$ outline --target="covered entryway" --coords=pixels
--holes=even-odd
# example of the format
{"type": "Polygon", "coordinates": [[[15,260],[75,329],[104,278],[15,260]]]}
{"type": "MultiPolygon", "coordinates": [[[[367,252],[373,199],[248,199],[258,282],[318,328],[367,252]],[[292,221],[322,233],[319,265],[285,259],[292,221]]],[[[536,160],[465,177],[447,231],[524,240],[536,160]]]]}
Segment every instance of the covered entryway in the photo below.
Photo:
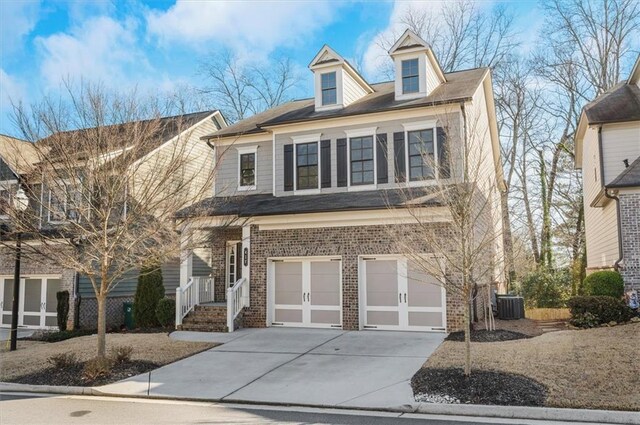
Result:
{"type": "Polygon", "coordinates": [[[445,290],[437,284],[433,276],[428,275],[419,270],[404,257],[399,256],[360,257],[359,266],[359,274],[361,309],[361,328],[368,329],[391,330],[445,331],[446,325],[446,299],[445,290]]]}
{"type": "Polygon", "coordinates": [[[279,326],[340,328],[342,324],[341,257],[297,257],[295,258],[286,258],[268,259],[268,283],[269,293],[268,326],[279,326]]]}
{"type": "MultiPolygon", "coordinates": [[[[61,290],[62,285],[60,276],[31,276],[21,278],[20,283],[19,315],[18,322],[19,326],[30,328],[48,328],[57,326],[57,302],[56,293],[61,290]]],[[[1,326],[10,326],[11,322],[13,291],[13,277],[0,277],[0,299],[1,321],[1,326]]]]}

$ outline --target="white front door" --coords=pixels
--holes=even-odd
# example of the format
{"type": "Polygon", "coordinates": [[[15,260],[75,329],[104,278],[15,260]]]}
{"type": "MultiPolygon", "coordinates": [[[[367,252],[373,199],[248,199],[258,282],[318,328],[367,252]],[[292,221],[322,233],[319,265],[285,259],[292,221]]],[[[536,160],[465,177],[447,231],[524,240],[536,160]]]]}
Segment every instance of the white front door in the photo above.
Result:
{"type": "MultiPolygon", "coordinates": [[[[18,325],[30,328],[48,328],[57,326],[57,300],[56,293],[61,290],[61,279],[57,276],[42,276],[40,277],[27,277],[20,279],[20,291],[18,325]]],[[[11,322],[13,291],[13,278],[6,277],[4,278],[0,277],[0,309],[2,312],[1,326],[10,326],[11,322]]]]}
{"type": "Polygon", "coordinates": [[[269,260],[268,280],[270,292],[269,325],[278,326],[319,327],[341,327],[342,323],[341,310],[342,301],[341,286],[341,262],[339,258],[310,257],[310,258],[274,259],[269,260]]]}
{"type": "Polygon", "coordinates": [[[404,257],[400,256],[377,256],[360,258],[359,276],[361,292],[361,326],[366,329],[395,330],[444,331],[446,326],[446,297],[444,289],[438,285],[435,279],[431,276],[422,272],[404,257]]]}

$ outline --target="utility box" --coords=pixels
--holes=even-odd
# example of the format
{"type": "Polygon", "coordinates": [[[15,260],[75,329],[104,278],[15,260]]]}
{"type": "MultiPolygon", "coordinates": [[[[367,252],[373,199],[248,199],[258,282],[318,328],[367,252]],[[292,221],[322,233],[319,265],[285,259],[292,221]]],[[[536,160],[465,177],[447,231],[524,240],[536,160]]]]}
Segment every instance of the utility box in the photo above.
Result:
{"type": "Polygon", "coordinates": [[[518,296],[506,295],[498,295],[497,298],[497,302],[498,318],[502,320],[512,320],[521,319],[525,318],[524,301],[523,297],[518,296]]]}
{"type": "Polygon", "coordinates": [[[123,304],[124,320],[125,327],[130,330],[134,328],[135,326],[133,314],[133,303],[129,302],[124,302],[123,304]]]}

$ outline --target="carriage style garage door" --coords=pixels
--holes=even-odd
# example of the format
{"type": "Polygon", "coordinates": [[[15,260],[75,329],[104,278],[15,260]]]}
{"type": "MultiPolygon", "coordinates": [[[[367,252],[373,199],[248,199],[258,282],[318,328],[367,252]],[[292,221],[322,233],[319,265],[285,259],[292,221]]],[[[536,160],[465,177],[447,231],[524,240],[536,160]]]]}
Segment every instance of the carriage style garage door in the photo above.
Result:
{"type": "MultiPolygon", "coordinates": [[[[61,281],[59,276],[35,276],[22,278],[20,282],[19,314],[18,325],[30,328],[42,328],[57,327],[57,322],[56,314],[57,304],[56,293],[61,290],[61,281]]],[[[12,304],[13,296],[13,277],[4,277],[0,276],[0,298],[1,326],[6,327],[11,325],[12,304]]]]}
{"type": "Polygon", "coordinates": [[[269,314],[269,324],[275,326],[320,327],[342,327],[341,298],[341,258],[321,257],[300,257],[287,259],[268,259],[269,314]]]}
{"type": "Polygon", "coordinates": [[[403,257],[399,256],[381,256],[379,257],[361,257],[359,264],[359,276],[361,300],[361,324],[364,329],[399,330],[434,331],[445,331],[446,323],[446,301],[444,289],[440,286],[436,285],[433,277],[420,271],[403,257]]]}

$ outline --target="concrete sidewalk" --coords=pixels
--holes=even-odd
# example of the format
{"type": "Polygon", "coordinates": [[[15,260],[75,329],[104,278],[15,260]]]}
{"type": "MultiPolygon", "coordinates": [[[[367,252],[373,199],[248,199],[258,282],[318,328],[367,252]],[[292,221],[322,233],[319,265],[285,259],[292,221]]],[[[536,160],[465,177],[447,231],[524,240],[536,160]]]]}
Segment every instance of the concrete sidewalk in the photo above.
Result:
{"type": "MultiPolygon", "coordinates": [[[[431,333],[369,331],[352,332],[340,330],[268,328],[264,329],[247,329],[229,334],[217,334],[229,340],[226,344],[139,376],[98,388],[101,392],[122,395],[142,395],[215,400],[312,405],[386,408],[414,403],[409,381],[427,358],[442,342],[445,334],[431,333]]],[[[188,339],[194,335],[177,334],[175,338],[188,339]]]]}

